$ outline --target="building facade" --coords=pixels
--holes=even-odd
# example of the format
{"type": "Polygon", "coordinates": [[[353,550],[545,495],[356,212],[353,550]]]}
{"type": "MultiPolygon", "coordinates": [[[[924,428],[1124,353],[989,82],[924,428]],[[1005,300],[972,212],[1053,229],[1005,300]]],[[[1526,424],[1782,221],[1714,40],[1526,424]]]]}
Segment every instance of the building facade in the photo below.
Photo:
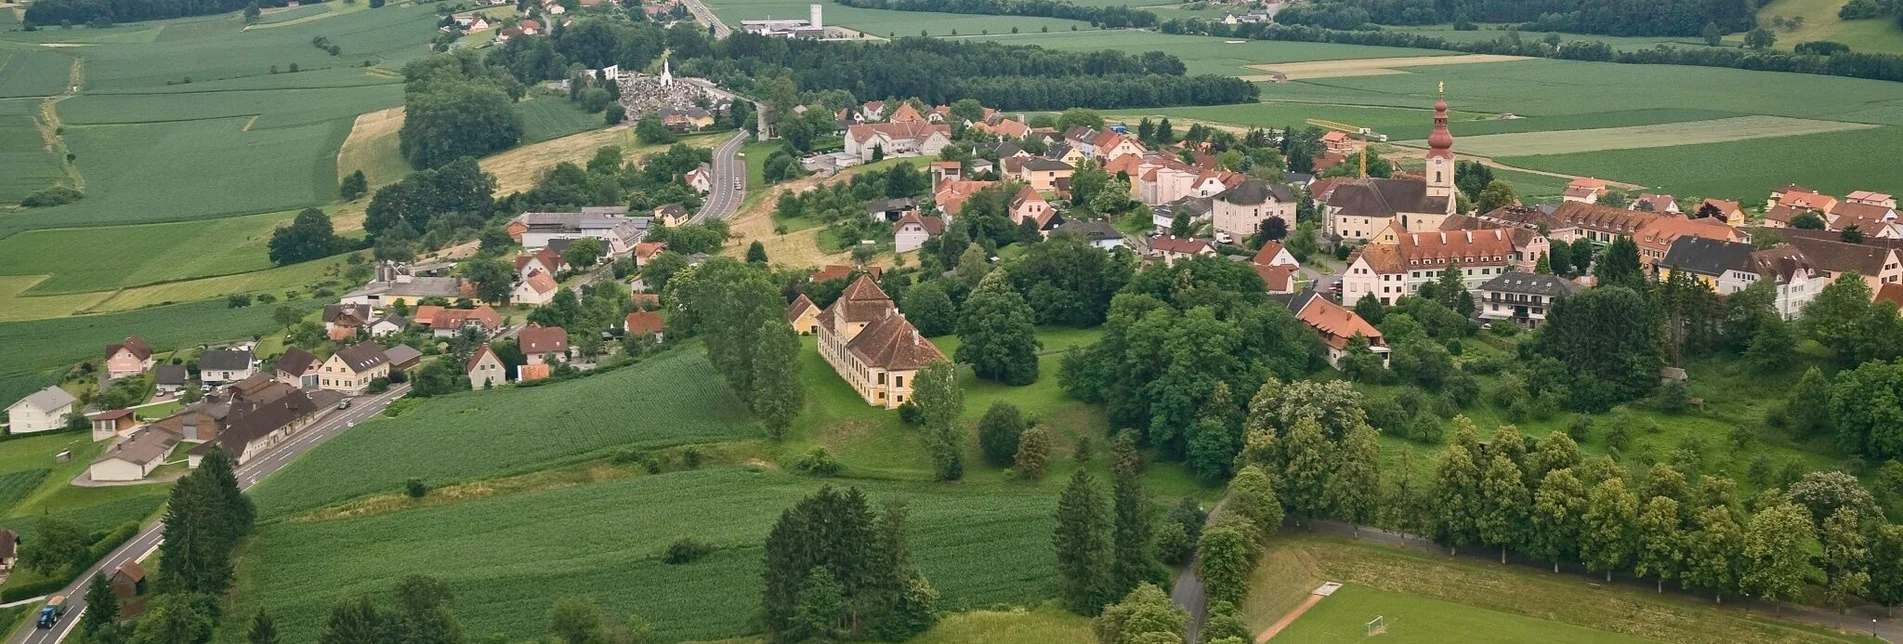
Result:
{"type": "Polygon", "coordinates": [[[820,312],[817,318],[817,344],[820,355],[868,404],[892,409],[910,400],[917,371],[933,361],[946,359],[940,350],[920,334],[871,278],[862,275],[846,288],[838,300],[820,312]]]}

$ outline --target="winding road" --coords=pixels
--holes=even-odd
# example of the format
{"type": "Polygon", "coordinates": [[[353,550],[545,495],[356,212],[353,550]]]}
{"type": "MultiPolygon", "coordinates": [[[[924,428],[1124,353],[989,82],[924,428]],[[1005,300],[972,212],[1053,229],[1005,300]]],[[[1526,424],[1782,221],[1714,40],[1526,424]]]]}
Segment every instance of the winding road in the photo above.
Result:
{"type": "Polygon", "coordinates": [[[737,155],[739,148],[749,139],[749,133],[742,129],[714,149],[712,165],[713,176],[711,190],[705,197],[702,208],[690,219],[694,224],[727,219],[737,210],[745,195],[746,169],[744,162],[737,155]]]}
{"type": "MultiPolygon", "coordinates": [[[[241,488],[248,488],[264,477],[277,471],[301,454],[352,427],[358,422],[382,412],[390,403],[404,394],[410,385],[400,384],[382,394],[353,398],[349,409],[333,412],[275,449],[238,468],[235,473],[241,488]]],[[[59,593],[67,597],[68,611],[54,628],[36,629],[37,608],[8,641],[12,644],[56,644],[72,633],[85,609],[84,594],[94,574],[109,572],[125,562],[143,560],[156,551],[161,539],[162,523],[155,521],[113,552],[87,569],[59,593]]]]}

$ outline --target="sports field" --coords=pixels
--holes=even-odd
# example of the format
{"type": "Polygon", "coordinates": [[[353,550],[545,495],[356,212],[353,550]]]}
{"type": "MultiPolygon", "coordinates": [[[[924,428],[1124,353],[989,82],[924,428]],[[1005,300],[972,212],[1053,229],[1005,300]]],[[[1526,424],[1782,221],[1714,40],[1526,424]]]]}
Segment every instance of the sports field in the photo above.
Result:
{"type": "MultiPolygon", "coordinates": [[[[1622,127],[1496,134],[1462,138],[1459,142],[1461,152],[1493,157],[1576,153],[1626,149],[1668,147],[1870,129],[1877,125],[1769,116],[1742,116],[1692,122],[1622,127]]],[[[1400,142],[1404,145],[1425,147],[1425,140],[1400,142]]]]}

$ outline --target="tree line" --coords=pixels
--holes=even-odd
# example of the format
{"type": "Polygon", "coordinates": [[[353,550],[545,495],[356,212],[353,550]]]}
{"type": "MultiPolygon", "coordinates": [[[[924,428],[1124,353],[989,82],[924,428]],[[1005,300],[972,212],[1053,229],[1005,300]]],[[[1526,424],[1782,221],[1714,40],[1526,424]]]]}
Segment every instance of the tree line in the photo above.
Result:
{"type": "Polygon", "coordinates": [[[785,319],[786,302],[764,268],[726,258],[714,258],[703,264],[683,269],[667,279],[662,303],[675,312],[666,321],[669,335],[701,336],[711,365],[764,424],[770,437],[782,439],[804,404],[804,390],[798,374],[799,339],[785,319]]]}
{"type": "Polygon", "coordinates": [[[1527,56],[1633,64],[1685,65],[1829,75],[1903,82],[1903,55],[1890,53],[1846,52],[1827,56],[1776,51],[1764,48],[1744,49],[1725,47],[1682,47],[1662,44],[1649,49],[1618,50],[1601,41],[1572,41],[1560,43],[1555,36],[1543,40],[1521,39],[1519,31],[1509,31],[1499,39],[1459,41],[1421,33],[1331,28],[1317,26],[1268,23],[1225,25],[1220,22],[1193,18],[1167,20],[1157,27],[1164,33],[1206,35],[1230,38],[1406,47],[1478,53],[1527,56]]]}
{"type": "Polygon", "coordinates": [[[106,24],[204,15],[236,11],[250,7],[282,7],[288,4],[287,0],[142,0],[48,0],[34,3],[25,11],[24,23],[28,25],[89,24],[106,24]]]}
{"type": "Polygon", "coordinates": [[[1471,28],[1475,21],[1501,23],[1531,23],[1525,29],[1622,36],[1698,36],[1710,25],[1726,33],[1747,31],[1756,27],[1756,7],[1742,3],[1719,0],[1676,0],[1635,4],[1596,0],[1540,0],[1533,2],[1490,0],[1439,2],[1429,0],[1326,0],[1322,2],[1293,5],[1275,17],[1279,24],[1314,25],[1335,28],[1365,28],[1370,23],[1386,25],[1420,25],[1454,23],[1457,29],[1471,28]]]}
{"type": "MultiPolygon", "coordinates": [[[[451,608],[455,593],[440,579],[422,575],[409,575],[398,581],[387,596],[359,595],[334,601],[318,639],[319,644],[382,644],[392,642],[439,644],[466,644],[476,640],[468,635],[451,608]]],[[[658,641],[649,622],[637,614],[629,614],[621,624],[610,624],[594,600],[581,596],[566,596],[555,601],[547,613],[547,638],[532,641],[565,644],[647,644],[658,641]]],[[[273,620],[260,610],[244,630],[247,644],[278,644],[281,639],[273,620]]],[[[498,634],[481,641],[504,641],[504,636],[498,634]]]]}
{"type": "Polygon", "coordinates": [[[852,7],[901,11],[919,11],[966,14],[1028,16],[1085,21],[1094,26],[1108,29],[1127,28],[1151,28],[1159,22],[1154,12],[1132,9],[1126,5],[1110,6],[1086,6],[1063,0],[834,0],[839,4],[852,7]]]}

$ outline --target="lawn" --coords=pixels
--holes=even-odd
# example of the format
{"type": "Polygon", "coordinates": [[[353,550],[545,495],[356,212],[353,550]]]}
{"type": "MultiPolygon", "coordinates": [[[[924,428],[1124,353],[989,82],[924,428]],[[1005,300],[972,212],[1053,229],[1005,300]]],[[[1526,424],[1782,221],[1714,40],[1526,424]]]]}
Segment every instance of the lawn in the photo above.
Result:
{"type": "Polygon", "coordinates": [[[696,348],[687,347],[618,371],[555,385],[462,393],[429,400],[400,417],[367,422],[325,444],[259,483],[254,492],[263,517],[276,517],[340,502],[366,494],[399,489],[409,478],[420,478],[432,486],[526,472],[607,455],[615,451],[758,438],[762,433],[696,348]]]}
{"type": "MultiPolygon", "coordinates": [[[[753,633],[759,597],[761,545],[778,513],[827,482],[804,477],[733,467],[630,478],[355,518],[266,523],[238,563],[237,604],[229,615],[248,615],[260,607],[272,613],[287,641],[313,640],[333,600],[355,594],[388,591],[392,581],[410,573],[442,577],[456,593],[456,610],[467,631],[521,639],[544,633],[548,606],[559,597],[578,594],[591,597],[616,619],[631,612],[647,617],[663,641],[718,639],[753,633]],[[689,565],[667,566],[658,559],[669,543],[688,535],[717,547],[711,556],[689,565]]],[[[911,557],[941,595],[940,607],[948,611],[1041,601],[1055,593],[1054,560],[1048,545],[1057,483],[1034,486],[1000,483],[945,484],[838,480],[865,490],[874,504],[901,498],[909,504],[911,557]]],[[[238,641],[237,628],[227,628],[221,641],[238,641]]]]}
{"type": "Polygon", "coordinates": [[[583,111],[578,104],[563,97],[545,94],[533,94],[528,98],[515,104],[516,111],[522,116],[523,122],[522,144],[528,144],[546,141],[605,126],[602,114],[583,111]]]}
{"type": "Polygon", "coordinates": [[[29,290],[28,295],[86,292],[199,277],[239,273],[270,268],[265,249],[272,230],[290,220],[294,213],[275,213],[198,222],[139,225],[81,229],[71,228],[28,231],[0,241],[0,275],[15,276],[52,274],[29,290]]]}
{"type": "Polygon", "coordinates": [[[66,178],[56,154],[49,149],[36,120],[42,101],[23,99],[0,101],[0,203],[16,203],[31,193],[48,187],[66,178]]]}
{"type": "Polygon", "coordinates": [[[1262,630],[1283,616],[1325,580],[1344,583],[1345,587],[1322,601],[1272,641],[1293,643],[1358,642],[1365,636],[1364,624],[1378,614],[1386,617],[1389,632],[1374,641],[1421,642],[1520,642],[1537,641],[1609,643],[1661,641],[1689,644],[1728,644],[1739,642],[1778,644],[1870,643],[1875,641],[1773,619],[1675,593],[1657,594],[1649,584],[1599,584],[1573,574],[1555,575],[1530,567],[1504,567],[1484,559],[1461,558],[1286,528],[1264,553],[1243,612],[1252,629],[1262,630]]]}

